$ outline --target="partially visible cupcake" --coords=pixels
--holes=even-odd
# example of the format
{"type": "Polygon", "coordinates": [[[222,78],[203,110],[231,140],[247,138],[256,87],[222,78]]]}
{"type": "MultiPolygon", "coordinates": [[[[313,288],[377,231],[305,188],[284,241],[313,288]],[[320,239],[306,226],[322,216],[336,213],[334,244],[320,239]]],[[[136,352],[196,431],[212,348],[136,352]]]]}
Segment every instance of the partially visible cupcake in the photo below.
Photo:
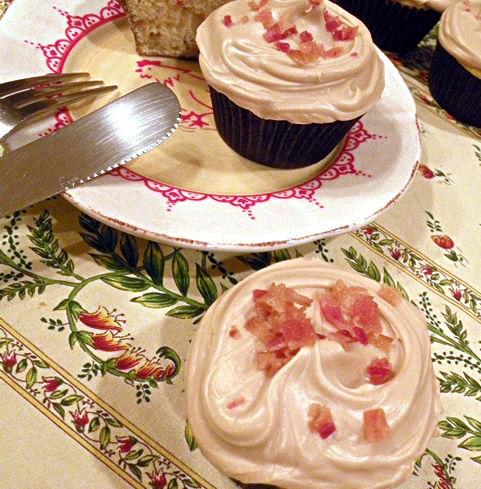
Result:
{"type": "Polygon", "coordinates": [[[244,483],[263,483],[286,489],[393,489],[411,476],[416,460],[424,452],[432,437],[438,433],[437,425],[441,411],[439,387],[432,365],[429,334],[421,311],[403,299],[398,291],[353,272],[328,265],[321,260],[302,258],[279,263],[252,274],[223,295],[209,308],[194,337],[186,363],[186,396],[188,421],[202,454],[222,473],[244,483]]]}
{"type": "Polygon", "coordinates": [[[397,53],[403,53],[415,48],[419,43],[439,21],[442,13],[454,0],[332,0],[353,14],[363,21],[370,30],[375,44],[381,49],[397,53]]]}
{"type": "Polygon", "coordinates": [[[219,135],[234,151],[251,160],[269,166],[280,168],[298,168],[321,161],[335,149],[356,121],[369,111],[381,96],[384,88],[384,66],[373,43],[368,29],[356,18],[328,0],[235,0],[214,11],[199,27],[196,40],[200,51],[199,61],[202,72],[210,87],[215,120],[219,135]]]}
{"type": "Polygon", "coordinates": [[[430,69],[428,82],[431,93],[435,100],[451,115],[463,122],[481,128],[481,1],[462,1],[451,6],[443,13],[439,28],[438,39],[430,69]]]}

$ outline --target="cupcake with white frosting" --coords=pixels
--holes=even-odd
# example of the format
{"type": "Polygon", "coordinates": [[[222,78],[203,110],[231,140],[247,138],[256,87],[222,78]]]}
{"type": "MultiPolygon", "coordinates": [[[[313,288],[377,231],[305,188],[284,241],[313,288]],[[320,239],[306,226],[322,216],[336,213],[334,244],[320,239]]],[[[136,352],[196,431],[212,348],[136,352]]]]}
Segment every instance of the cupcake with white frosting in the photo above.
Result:
{"type": "Polygon", "coordinates": [[[186,386],[188,421],[202,453],[219,471],[243,483],[263,483],[289,489],[394,489],[411,475],[415,461],[424,451],[431,438],[437,434],[437,424],[440,413],[439,385],[432,368],[430,342],[425,321],[421,312],[402,298],[398,292],[355,273],[330,266],[319,260],[296,259],[274,265],[253,274],[224,294],[207,312],[193,340],[186,364],[186,386]]]}
{"type": "Polygon", "coordinates": [[[222,139],[233,149],[244,157],[265,165],[282,168],[296,168],[316,163],[333,151],[356,121],[369,111],[381,96],[384,88],[384,66],[373,43],[368,29],[356,18],[328,0],[235,0],[214,11],[199,27],[196,40],[200,51],[199,61],[202,72],[210,87],[216,125],[222,139]]]}
{"type": "Polygon", "coordinates": [[[481,1],[461,1],[448,8],[443,14],[440,24],[437,43],[429,73],[429,88],[435,100],[451,115],[465,123],[481,128],[481,1]]]}
{"type": "Polygon", "coordinates": [[[403,53],[415,48],[419,43],[439,21],[443,11],[456,0],[332,0],[362,20],[371,31],[374,43],[381,49],[397,53],[403,53]]]}

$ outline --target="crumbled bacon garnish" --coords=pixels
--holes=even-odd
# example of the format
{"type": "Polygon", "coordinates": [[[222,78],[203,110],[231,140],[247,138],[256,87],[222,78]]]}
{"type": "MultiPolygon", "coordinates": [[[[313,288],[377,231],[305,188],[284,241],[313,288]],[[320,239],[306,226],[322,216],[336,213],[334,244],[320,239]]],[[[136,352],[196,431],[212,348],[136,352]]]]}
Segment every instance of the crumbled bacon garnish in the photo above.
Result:
{"type": "Polygon", "coordinates": [[[385,383],[392,378],[393,374],[392,370],[392,366],[388,360],[389,359],[385,358],[376,358],[372,360],[366,369],[367,379],[368,377],[368,382],[374,385],[380,385],[385,383]]]}
{"type": "Polygon", "coordinates": [[[223,24],[227,27],[229,27],[232,23],[232,19],[230,15],[225,15],[223,19],[223,24]]]}
{"type": "Polygon", "coordinates": [[[176,0],[176,6],[180,8],[185,8],[185,6],[182,0],[176,0]]]}
{"type": "Polygon", "coordinates": [[[236,326],[232,326],[229,331],[229,335],[232,339],[233,338],[238,335],[239,331],[239,330],[236,326]]]}
{"type": "Polygon", "coordinates": [[[353,27],[343,24],[338,16],[331,15],[326,8],[324,9],[323,16],[325,24],[327,30],[335,41],[342,41],[353,40],[356,36],[358,32],[358,26],[353,27]]]}
{"type": "Polygon", "coordinates": [[[390,436],[390,429],[387,423],[384,410],[382,408],[378,408],[372,410],[364,411],[363,415],[364,421],[364,438],[369,442],[379,442],[388,439],[390,436]]]}
{"type": "Polygon", "coordinates": [[[252,0],[253,1],[249,1],[248,4],[249,8],[253,11],[255,11],[259,10],[260,7],[259,6],[256,2],[252,0]]]}
{"type": "Polygon", "coordinates": [[[239,22],[242,24],[244,24],[248,22],[249,22],[249,17],[248,15],[244,15],[240,20],[239,22]]]}
{"type": "Polygon", "coordinates": [[[269,29],[274,23],[273,15],[271,10],[267,8],[260,10],[258,12],[254,17],[254,20],[259,22],[262,23],[262,24],[265,29],[269,29]]]}
{"type": "Polygon", "coordinates": [[[389,286],[385,284],[381,284],[381,286],[377,293],[379,297],[383,299],[394,307],[396,307],[400,305],[402,301],[402,294],[398,290],[393,287],[389,286]]]}
{"type": "Polygon", "coordinates": [[[308,415],[310,419],[308,423],[309,428],[312,432],[317,433],[324,439],[328,438],[332,434],[336,431],[336,428],[332,416],[331,412],[329,408],[316,403],[310,405],[308,409],[308,415]]]}
{"type": "Polygon", "coordinates": [[[373,345],[373,346],[386,353],[389,352],[390,349],[394,340],[393,338],[380,333],[379,334],[369,333],[368,336],[368,343],[373,345]]]}
{"type": "Polygon", "coordinates": [[[295,62],[300,65],[304,65],[312,63],[314,61],[320,57],[316,54],[312,53],[307,53],[298,49],[292,49],[287,53],[291,59],[295,62]]]}
{"type": "Polygon", "coordinates": [[[237,397],[228,403],[226,407],[227,407],[228,410],[231,410],[245,403],[245,398],[242,396],[238,396],[240,397],[237,397]]]}
{"type": "Polygon", "coordinates": [[[307,31],[304,31],[299,34],[299,35],[301,43],[309,42],[313,41],[313,37],[311,33],[307,31]]]}
{"type": "Polygon", "coordinates": [[[322,316],[327,321],[337,330],[330,334],[329,337],[340,343],[346,349],[350,343],[358,342],[364,345],[371,344],[383,351],[388,351],[393,340],[382,333],[382,326],[379,308],[373,297],[362,287],[346,285],[342,280],[338,280],[331,288],[318,295],[317,299],[319,303],[322,316]]]}
{"type": "Polygon", "coordinates": [[[274,43],[274,46],[280,51],[287,53],[290,51],[290,44],[286,42],[282,41],[278,41],[274,43]]]}
{"type": "Polygon", "coordinates": [[[285,22],[279,21],[269,27],[263,35],[264,39],[269,43],[271,43],[283,40],[297,32],[295,25],[285,22]]]}
{"type": "Polygon", "coordinates": [[[257,368],[266,371],[268,376],[272,376],[298,352],[301,347],[313,345],[318,339],[311,322],[306,316],[306,309],[312,304],[312,300],[300,294],[283,284],[272,284],[268,290],[257,289],[253,291],[255,314],[246,321],[245,328],[259,339],[266,350],[257,352],[256,356],[257,368]]]}

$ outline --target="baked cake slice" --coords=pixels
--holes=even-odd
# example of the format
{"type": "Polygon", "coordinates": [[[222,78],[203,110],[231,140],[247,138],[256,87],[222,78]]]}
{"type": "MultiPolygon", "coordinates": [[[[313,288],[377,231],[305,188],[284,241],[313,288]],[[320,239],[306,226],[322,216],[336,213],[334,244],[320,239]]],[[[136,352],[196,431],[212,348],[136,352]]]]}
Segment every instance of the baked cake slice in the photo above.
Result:
{"type": "Polygon", "coordinates": [[[197,27],[212,11],[231,0],[119,0],[127,14],[129,25],[134,34],[137,52],[142,55],[152,55],[188,58],[192,58],[198,56],[198,51],[195,41],[197,27]]]}

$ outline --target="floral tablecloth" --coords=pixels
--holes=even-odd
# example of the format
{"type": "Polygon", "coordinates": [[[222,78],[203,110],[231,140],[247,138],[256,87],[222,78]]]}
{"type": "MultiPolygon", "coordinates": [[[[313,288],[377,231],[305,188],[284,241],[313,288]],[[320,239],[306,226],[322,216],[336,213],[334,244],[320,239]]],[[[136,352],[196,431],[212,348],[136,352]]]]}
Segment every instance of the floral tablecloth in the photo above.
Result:
{"type": "MultiPolygon", "coordinates": [[[[177,248],[137,238],[107,226],[80,212],[61,197],[55,197],[0,219],[0,488],[139,488],[174,489],[235,487],[234,483],[217,472],[203,459],[187,424],[183,383],[183,367],[192,334],[209,305],[221,294],[248,275],[272,263],[300,256],[312,256],[396,287],[424,313],[432,342],[432,362],[441,387],[444,412],[439,423],[440,436],[432,440],[403,489],[478,489],[481,485],[481,278],[479,261],[481,244],[481,131],[454,122],[431,98],[425,82],[436,37],[435,29],[417,50],[402,57],[393,57],[417,104],[422,156],[417,175],[404,198],[372,223],[356,231],[281,250],[244,254],[177,248]]],[[[0,0],[0,10],[8,13],[9,1],[0,0]]]]}

